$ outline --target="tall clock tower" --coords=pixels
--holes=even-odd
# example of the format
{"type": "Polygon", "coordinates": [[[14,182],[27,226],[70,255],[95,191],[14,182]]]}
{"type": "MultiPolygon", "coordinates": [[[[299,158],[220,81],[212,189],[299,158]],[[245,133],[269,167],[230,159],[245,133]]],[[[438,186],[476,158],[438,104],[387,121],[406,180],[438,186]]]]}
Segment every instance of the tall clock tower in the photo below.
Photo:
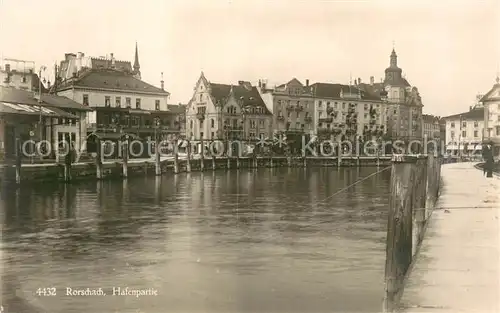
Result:
{"type": "Polygon", "coordinates": [[[402,80],[402,69],[397,66],[397,56],[395,50],[393,49],[391,54],[390,57],[390,65],[389,67],[385,69],[385,79],[384,83],[387,84],[392,85],[394,86],[399,84],[402,80]]]}

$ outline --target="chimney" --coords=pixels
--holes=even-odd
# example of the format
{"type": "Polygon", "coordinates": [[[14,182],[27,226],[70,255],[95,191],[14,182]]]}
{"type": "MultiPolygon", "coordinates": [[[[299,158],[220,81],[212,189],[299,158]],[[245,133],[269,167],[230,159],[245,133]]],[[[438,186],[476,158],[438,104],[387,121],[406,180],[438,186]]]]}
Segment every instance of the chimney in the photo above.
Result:
{"type": "Polygon", "coordinates": [[[114,53],[110,53],[111,65],[112,68],[116,67],[115,66],[115,62],[114,53]]]}
{"type": "Polygon", "coordinates": [[[5,70],[8,74],[10,71],[10,64],[5,64],[5,70]]]}
{"type": "Polygon", "coordinates": [[[72,75],[73,78],[76,78],[77,76],[77,72],[73,72],[72,75]]]}
{"type": "Polygon", "coordinates": [[[266,81],[262,81],[261,85],[262,83],[262,89],[265,90],[266,88],[266,81]]]}
{"type": "Polygon", "coordinates": [[[473,107],[471,105],[470,107],[470,111],[472,111],[473,107]]]}
{"type": "Polygon", "coordinates": [[[354,80],[354,85],[357,85],[357,79],[354,80]]]}
{"type": "Polygon", "coordinates": [[[51,88],[51,84],[50,80],[48,80],[47,85],[47,89],[50,89],[51,88]]]}
{"type": "Polygon", "coordinates": [[[374,83],[374,76],[370,76],[370,83],[373,87],[374,83]]]}
{"type": "Polygon", "coordinates": [[[161,83],[160,81],[161,85],[161,89],[164,90],[164,83],[163,76],[163,72],[161,72],[161,83]]]}
{"type": "Polygon", "coordinates": [[[77,56],[73,53],[65,53],[65,61],[67,61],[76,57],[77,56]]]}
{"type": "Polygon", "coordinates": [[[258,84],[259,88],[262,88],[262,82],[259,78],[258,84]]]}
{"type": "Polygon", "coordinates": [[[306,87],[310,86],[309,85],[309,79],[306,79],[306,87]]]}
{"type": "Polygon", "coordinates": [[[358,84],[361,84],[361,78],[358,78],[358,84]]]}

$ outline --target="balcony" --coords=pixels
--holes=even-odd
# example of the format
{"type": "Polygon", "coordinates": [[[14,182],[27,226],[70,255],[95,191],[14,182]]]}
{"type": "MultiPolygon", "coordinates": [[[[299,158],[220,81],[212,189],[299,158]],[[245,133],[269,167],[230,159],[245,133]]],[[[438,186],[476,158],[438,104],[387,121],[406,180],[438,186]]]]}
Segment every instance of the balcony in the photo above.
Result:
{"type": "Polygon", "coordinates": [[[319,118],[319,122],[322,123],[331,123],[333,122],[333,118],[332,117],[329,117],[325,118],[319,118]]]}
{"type": "Polygon", "coordinates": [[[332,107],[328,107],[327,109],[327,113],[330,114],[334,112],[334,108],[332,107]]]}
{"type": "Polygon", "coordinates": [[[279,121],[284,121],[284,116],[278,116],[277,119],[279,121]]]}
{"type": "Polygon", "coordinates": [[[309,123],[312,122],[312,117],[308,116],[307,115],[304,119],[304,121],[309,123]]]}
{"type": "Polygon", "coordinates": [[[295,109],[296,112],[300,112],[304,110],[303,106],[296,106],[295,109]]]}
{"type": "Polygon", "coordinates": [[[294,111],[295,110],[295,106],[293,105],[289,105],[285,108],[289,111],[294,111]]]}
{"type": "Polygon", "coordinates": [[[196,114],[196,118],[200,120],[204,120],[205,119],[205,115],[204,112],[199,112],[196,114]]]}
{"type": "Polygon", "coordinates": [[[241,131],[243,130],[243,126],[226,125],[223,127],[225,131],[241,131]]]}

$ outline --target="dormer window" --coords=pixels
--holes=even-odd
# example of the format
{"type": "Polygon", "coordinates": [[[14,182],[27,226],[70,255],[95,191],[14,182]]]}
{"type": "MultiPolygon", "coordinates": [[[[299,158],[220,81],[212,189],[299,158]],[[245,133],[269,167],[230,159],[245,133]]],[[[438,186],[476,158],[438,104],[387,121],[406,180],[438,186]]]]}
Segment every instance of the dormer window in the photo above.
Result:
{"type": "Polygon", "coordinates": [[[105,96],[105,107],[110,107],[110,96],[105,96]]]}

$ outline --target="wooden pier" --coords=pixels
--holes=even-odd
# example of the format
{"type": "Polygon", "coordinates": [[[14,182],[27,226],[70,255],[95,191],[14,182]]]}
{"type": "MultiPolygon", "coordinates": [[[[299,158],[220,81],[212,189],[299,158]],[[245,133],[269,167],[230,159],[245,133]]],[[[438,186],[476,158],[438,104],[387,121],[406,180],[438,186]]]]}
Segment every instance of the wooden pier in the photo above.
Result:
{"type": "Polygon", "coordinates": [[[433,312],[437,313],[474,312],[500,312],[500,188],[500,177],[486,178],[481,170],[476,169],[474,163],[454,163],[444,165],[442,173],[443,187],[435,209],[430,217],[424,239],[405,280],[405,286],[398,310],[402,312],[415,313],[433,312]]]}

